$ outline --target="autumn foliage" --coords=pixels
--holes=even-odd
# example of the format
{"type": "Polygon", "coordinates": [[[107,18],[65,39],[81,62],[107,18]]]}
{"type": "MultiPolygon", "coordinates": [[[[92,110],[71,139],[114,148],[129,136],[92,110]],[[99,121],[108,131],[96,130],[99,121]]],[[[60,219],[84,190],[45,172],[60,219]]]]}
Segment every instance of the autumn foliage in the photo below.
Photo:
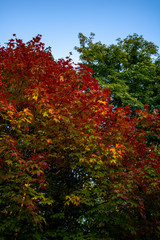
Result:
{"type": "Polygon", "coordinates": [[[5,47],[0,47],[0,237],[5,240],[10,239],[18,240],[25,239],[69,239],[123,239],[160,239],[160,150],[159,146],[160,120],[159,110],[155,109],[153,113],[148,112],[148,105],[142,110],[137,110],[135,115],[133,116],[129,106],[117,108],[110,104],[110,90],[101,88],[96,80],[91,77],[92,70],[87,66],[80,64],[75,68],[69,58],[55,61],[50,53],[41,42],[41,36],[39,35],[26,44],[14,36],[5,47]]]}

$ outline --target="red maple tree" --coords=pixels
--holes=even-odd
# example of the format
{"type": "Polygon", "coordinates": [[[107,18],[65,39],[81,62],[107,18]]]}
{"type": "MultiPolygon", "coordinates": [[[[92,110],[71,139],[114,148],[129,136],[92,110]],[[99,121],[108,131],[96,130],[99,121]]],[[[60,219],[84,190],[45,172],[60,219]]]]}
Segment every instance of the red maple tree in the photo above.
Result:
{"type": "Polygon", "coordinates": [[[6,47],[0,47],[0,169],[1,193],[0,197],[1,211],[1,235],[5,240],[12,236],[16,239],[30,239],[38,235],[37,239],[43,239],[40,230],[44,231],[43,235],[55,237],[62,240],[64,235],[76,240],[78,235],[83,235],[83,239],[117,239],[120,233],[121,239],[143,239],[149,236],[159,237],[160,224],[159,220],[160,174],[159,140],[160,122],[159,110],[155,110],[152,114],[147,111],[147,107],[143,110],[138,110],[134,117],[128,106],[116,108],[110,104],[110,91],[99,86],[97,81],[91,77],[92,70],[87,66],[80,64],[75,68],[71,63],[71,58],[55,61],[50,52],[46,50],[39,35],[25,45],[22,40],[15,38],[10,40],[6,47]],[[118,226],[119,233],[115,233],[118,226]]]}

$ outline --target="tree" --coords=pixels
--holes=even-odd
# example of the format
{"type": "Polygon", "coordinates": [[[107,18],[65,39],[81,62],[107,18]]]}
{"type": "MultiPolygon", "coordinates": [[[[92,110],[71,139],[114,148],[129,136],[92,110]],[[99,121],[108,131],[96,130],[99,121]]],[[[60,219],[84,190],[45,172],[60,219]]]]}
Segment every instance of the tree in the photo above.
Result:
{"type": "Polygon", "coordinates": [[[93,70],[93,77],[99,80],[101,86],[105,87],[110,89],[112,93],[112,103],[116,106],[120,106],[131,105],[132,109],[138,108],[142,108],[145,104],[149,104],[152,109],[160,107],[159,103],[160,103],[159,93],[157,92],[157,88],[159,85],[159,60],[158,47],[154,43],[144,40],[143,36],[139,36],[138,34],[129,35],[123,40],[117,38],[117,44],[108,46],[99,42],[93,43],[94,35],[92,32],[89,38],[85,37],[81,32],[79,35],[80,47],[74,47],[80,54],[80,58],[85,64],[89,64],[93,70]]]}
{"type": "Polygon", "coordinates": [[[160,237],[159,230],[160,226],[159,219],[160,176],[159,165],[159,144],[155,145],[147,138],[159,139],[160,125],[160,118],[159,111],[155,110],[152,114],[146,109],[137,111],[135,116],[131,118],[132,113],[129,107],[114,107],[110,102],[110,91],[99,86],[98,81],[91,77],[92,71],[89,67],[81,64],[74,68],[69,58],[55,61],[50,52],[45,50],[44,45],[41,41],[41,36],[39,35],[26,44],[16,37],[8,42],[7,46],[0,48],[0,131],[0,221],[0,237],[5,240],[10,239],[18,240],[35,239],[41,240],[58,239],[129,239],[156,239],[160,237]]]}

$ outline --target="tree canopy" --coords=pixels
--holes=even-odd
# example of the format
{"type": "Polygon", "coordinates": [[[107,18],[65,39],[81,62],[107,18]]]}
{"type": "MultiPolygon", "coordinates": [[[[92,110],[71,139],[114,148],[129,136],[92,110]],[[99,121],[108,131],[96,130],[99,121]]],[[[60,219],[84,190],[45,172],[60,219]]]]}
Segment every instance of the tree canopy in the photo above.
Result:
{"type": "Polygon", "coordinates": [[[110,102],[112,96],[110,90],[99,86],[98,81],[92,77],[93,73],[89,66],[81,64],[74,68],[69,58],[56,61],[41,41],[41,36],[39,35],[26,44],[15,36],[8,42],[7,47],[0,47],[0,239],[5,240],[37,240],[48,240],[52,239],[63,240],[92,240],[101,239],[116,240],[138,239],[153,240],[160,239],[160,216],[159,212],[160,204],[160,150],[159,146],[160,126],[160,112],[156,109],[151,114],[146,105],[143,110],[137,110],[134,116],[128,106],[115,107],[110,102]]]}
{"type": "Polygon", "coordinates": [[[83,63],[90,65],[93,70],[93,77],[97,79],[103,87],[110,88],[112,95],[112,103],[116,106],[122,106],[131,105],[132,109],[138,108],[142,108],[146,104],[150,105],[152,109],[159,108],[160,106],[160,95],[159,91],[160,87],[160,56],[158,52],[158,47],[154,43],[147,41],[141,36],[137,34],[130,35],[123,39],[117,39],[117,44],[113,44],[108,46],[99,42],[93,43],[95,33],[94,35],[92,32],[88,38],[81,33],[79,33],[80,46],[75,48],[80,54],[80,58],[83,63]]]}

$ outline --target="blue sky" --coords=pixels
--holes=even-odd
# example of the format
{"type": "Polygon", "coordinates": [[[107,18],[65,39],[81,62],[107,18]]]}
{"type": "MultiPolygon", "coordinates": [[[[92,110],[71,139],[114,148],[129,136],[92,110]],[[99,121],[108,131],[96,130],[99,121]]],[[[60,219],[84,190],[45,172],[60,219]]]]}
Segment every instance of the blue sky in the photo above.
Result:
{"type": "Polygon", "coordinates": [[[69,55],[69,51],[73,53],[72,57],[75,63],[79,58],[78,54],[73,47],[79,45],[78,34],[80,32],[89,37],[90,32],[96,33],[95,41],[100,41],[108,45],[115,43],[117,38],[124,38],[130,34],[136,33],[143,36],[146,40],[153,42],[160,47],[160,0],[78,0],[30,0],[0,0],[0,44],[2,45],[10,39],[14,33],[25,42],[30,40],[38,34],[42,34],[42,40],[46,46],[51,46],[53,56],[57,59],[62,57],[64,58],[69,55]]]}

